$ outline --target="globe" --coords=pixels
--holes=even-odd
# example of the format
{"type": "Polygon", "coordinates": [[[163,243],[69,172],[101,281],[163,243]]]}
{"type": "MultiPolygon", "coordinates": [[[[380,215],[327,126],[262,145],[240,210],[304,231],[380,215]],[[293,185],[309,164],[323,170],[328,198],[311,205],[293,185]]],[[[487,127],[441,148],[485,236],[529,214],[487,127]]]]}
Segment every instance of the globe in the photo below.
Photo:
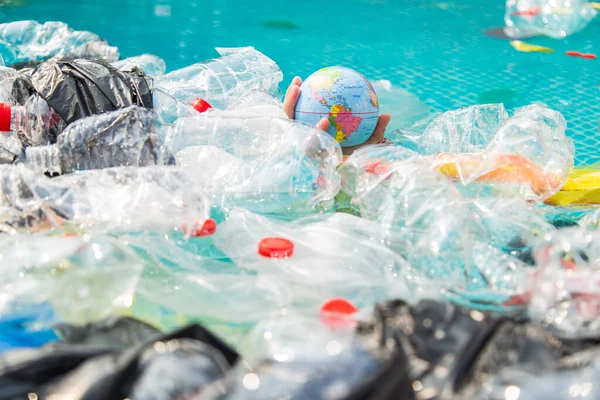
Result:
{"type": "Polygon", "coordinates": [[[378,98],[370,82],[361,74],[351,69],[340,66],[322,68],[309,76],[302,84],[300,88],[300,96],[295,109],[295,119],[314,125],[322,118],[326,118],[331,122],[328,132],[344,147],[362,144],[370,137],[377,123],[379,114],[379,105],[378,98]]]}

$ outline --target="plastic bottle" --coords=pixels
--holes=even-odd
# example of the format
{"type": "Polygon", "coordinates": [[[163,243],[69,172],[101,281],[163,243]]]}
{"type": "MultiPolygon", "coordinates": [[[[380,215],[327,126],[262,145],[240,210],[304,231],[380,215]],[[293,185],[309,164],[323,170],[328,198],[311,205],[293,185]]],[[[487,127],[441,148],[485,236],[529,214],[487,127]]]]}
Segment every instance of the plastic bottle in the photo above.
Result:
{"type": "Polygon", "coordinates": [[[237,100],[249,91],[258,89],[279,95],[278,86],[283,77],[281,70],[273,60],[251,47],[241,48],[217,48],[220,58],[200,62],[156,78],[154,86],[168,93],[184,103],[189,104],[199,97],[207,101],[218,109],[226,109],[230,103],[237,100]]]}
{"type": "Polygon", "coordinates": [[[67,173],[77,170],[104,168],[118,166],[138,166],[153,165],[157,163],[158,157],[159,140],[154,127],[155,115],[153,111],[135,106],[132,106],[113,112],[81,119],[68,126],[66,130],[58,137],[57,143],[50,145],[26,148],[25,162],[35,169],[43,173],[58,174],[67,173]]]}
{"type": "Polygon", "coordinates": [[[17,21],[0,25],[0,54],[8,65],[20,63],[42,61],[54,57],[61,59],[67,58],[71,59],[78,58],[100,59],[110,62],[119,60],[119,52],[117,48],[111,46],[94,33],[86,31],[75,31],[62,22],[51,21],[41,24],[35,21],[17,21]]]}
{"type": "Polygon", "coordinates": [[[248,109],[211,112],[189,118],[180,118],[168,132],[164,142],[163,151],[167,154],[172,154],[178,165],[198,171],[196,184],[219,196],[219,204],[230,210],[236,205],[261,214],[275,215],[286,219],[296,215],[331,209],[339,187],[339,178],[336,169],[341,161],[341,148],[335,140],[318,129],[299,122],[273,116],[251,116],[247,114],[248,109]]]}
{"type": "Polygon", "coordinates": [[[30,98],[25,105],[21,106],[8,103],[0,103],[0,132],[14,132],[24,139],[24,144],[33,146],[46,145],[54,142],[58,134],[65,128],[66,124],[56,112],[38,95],[34,94],[30,98]]]}

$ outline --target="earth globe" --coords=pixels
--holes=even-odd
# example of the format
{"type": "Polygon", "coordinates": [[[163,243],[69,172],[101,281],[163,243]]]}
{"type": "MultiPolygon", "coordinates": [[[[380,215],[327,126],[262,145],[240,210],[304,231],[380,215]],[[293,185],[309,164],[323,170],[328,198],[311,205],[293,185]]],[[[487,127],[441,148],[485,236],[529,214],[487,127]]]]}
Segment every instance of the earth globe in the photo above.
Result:
{"type": "Polygon", "coordinates": [[[300,88],[300,95],[295,110],[295,119],[313,125],[323,118],[328,118],[330,125],[328,131],[343,147],[354,146],[364,143],[372,134],[378,120],[379,112],[379,103],[378,98],[370,82],[361,74],[349,68],[338,66],[334,66],[321,69],[309,76],[302,84],[300,88]]]}

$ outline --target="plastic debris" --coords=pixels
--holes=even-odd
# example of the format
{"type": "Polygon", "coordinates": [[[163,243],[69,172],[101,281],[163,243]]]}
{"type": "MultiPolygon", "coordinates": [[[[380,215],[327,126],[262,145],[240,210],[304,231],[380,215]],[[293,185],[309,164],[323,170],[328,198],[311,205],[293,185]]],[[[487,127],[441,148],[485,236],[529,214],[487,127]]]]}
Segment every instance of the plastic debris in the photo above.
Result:
{"type": "Polygon", "coordinates": [[[109,62],[119,60],[119,52],[117,48],[110,46],[96,34],[86,31],[74,31],[62,22],[47,22],[43,24],[33,21],[20,21],[1,24],[0,29],[1,55],[7,65],[14,65],[40,62],[51,58],[60,59],[72,59],[79,58],[102,59],[109,62]]]}
{"type": "Polygon", "coordinates": [[[597,57],[595,54],[587,53],[582,53],[575,51],[567,51],[566,54],[568,56],[581,58],[586,59],[590,59],[594,60],[598,58],[597,57]]]}
{"type": "Polygon", "coordinates": [[[421,135],[414,133],[408,138],[417,152],[430,155],[431,165],[452,180],[461,182],[464,187],[463,193],[470,197],[490,192],[496,195],[506,194],[528,200],[544,200],[560,190],[566,182],[568,174],[574,163],[573,144],[565,134],[566,122],[560,113],[540,105],[533,105],[517,109],[510,119],[502,105],[480,105],[447,112],[437,117],[426,127],[421,135]]]}
{"type": "Polygon", "coordinates": [[[519,40],[513,40],[515,41],[510,41],[510,45],[517,50],[523,52],[531,52],[550,53],[554,53],[554,50],[550,48],[542,46],[526,43],[519,40]]]}
{"type": "Polygon", "coordinates": [[[64,174],[78,170],[105,168],[117,166],[135,166],[154,165],[158,163],[159,151],[159,139],[154,128],[155,114],[151,111],[136,106],[132,106],[124,109],[101,115],[88,117],[77,121],[66,128],[59,137],[56,144],[26,148],[25,162],[33,168],[41,172],[64,174]]]}
{"type": "Polygon", "coordinates": [[[584,29],[596,15],[596,10],[585,0],[506,0],[505,31],[507,35],[514,38],[525,35],[542,35],[554,38],[563,38],[584,29]]]}
{"type": "Polygon", "coordinates": [[[385,293],[392,293],[402,285],[401,277],[405,276],[408,266],[403,259],[372,238],[377,232],[376,225],[349,215],[341,214],[320,217],[316,216],[285,223],[263,217],[241,209],[236,209],[230,213],[228,220],[221,224],[213,239],[216,246],[230,259],[243,268],[255,271],[262,276],[273,276],[288,283],[294,290],[294,307],[318,309],[322,303],[331,297],[343,297],[351,301],[359,307],[370,306],[385,297],[385,293]],[[350,246],[361,254],[360,258],[340,249],[350,246]],[[347,231],[343,229],[354,224],[354,229],[347,231]]]}
{"type": "Polygon", "coordinates": [[[143,54],[143,55],[131,57],[110,63],[112,66],[122,71],[131,71],[135,68],[139,68],[147,75],[154,77],[164,75],[166,71],[166,64],[164,60],[157,56],[150,54],[143,54]]]}
{"type": "Polygon", "coordinates": [[[584,228],[571,228],[561,230],[550,236],[539,244],[534,254],[539,268],[536,272],[531,294],[531,300],[530,311],[534,319],[547,326],[558,336],[570,339],[593,338],[597,337],[600,332],[600,271],[598,267],[598,259],[600,252],[600,237],[597,232],[588,231],[584,228]]]}
{"type": "Polygon", "coordinates": [[[185,104],[190,104],[198,97],[203,98],[218,109],[226,109],[231,102],[236,100],[247,92],[257,89],[279,94],[278,86],[284,76],[276,63],[252,47],[244,47],[242,48],[217,48],[221,58],[198,63],[156,78],[155,85],[185,104]]]}
{"type": "Polygon", "coordinates": [[[285,118],[262,116],[252,116],[251,107],[236,110],[206,112],[197,117],[179,118],[164,140],[164,152],[173,155],[178,166],[195,171],[196,184],[216,196],[218,202],[228,211],[238,205],[254,212],[287,218],[321,210],[325,211],[333,208],[335,196],[339,189],[339,179],[336,168],[341,161],[341,148],[337,142],[319,129],[285,118]]]}

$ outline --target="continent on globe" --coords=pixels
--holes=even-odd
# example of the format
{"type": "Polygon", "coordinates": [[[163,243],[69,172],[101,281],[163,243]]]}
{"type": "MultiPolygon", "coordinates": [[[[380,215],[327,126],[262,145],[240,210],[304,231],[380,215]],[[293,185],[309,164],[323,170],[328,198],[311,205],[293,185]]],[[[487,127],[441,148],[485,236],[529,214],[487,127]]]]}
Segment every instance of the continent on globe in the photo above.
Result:
{"type": "Polygon", "coordinates": [[[338,142],[342,142],[358,129],[362,121],[361,117],[353,115],[351,108],[336,104],[331,107],[331,111],[328,118],[332,127],[334,128],[336,132],[335,137],[338,142]]]}
{"type": "Polygon", "coordinates": [[[327,118],[331,124],[328,133],[336,139],[343,147],[362,144],[371,136],[378,120],[379,112],[379,103],[378,98],[370,82],[361,74],[351,69],[339,66],[321,69],[309,76],[300,87],[301,92],[295,110],[295,119],[314,125],[322,118],[327,118]]]}

